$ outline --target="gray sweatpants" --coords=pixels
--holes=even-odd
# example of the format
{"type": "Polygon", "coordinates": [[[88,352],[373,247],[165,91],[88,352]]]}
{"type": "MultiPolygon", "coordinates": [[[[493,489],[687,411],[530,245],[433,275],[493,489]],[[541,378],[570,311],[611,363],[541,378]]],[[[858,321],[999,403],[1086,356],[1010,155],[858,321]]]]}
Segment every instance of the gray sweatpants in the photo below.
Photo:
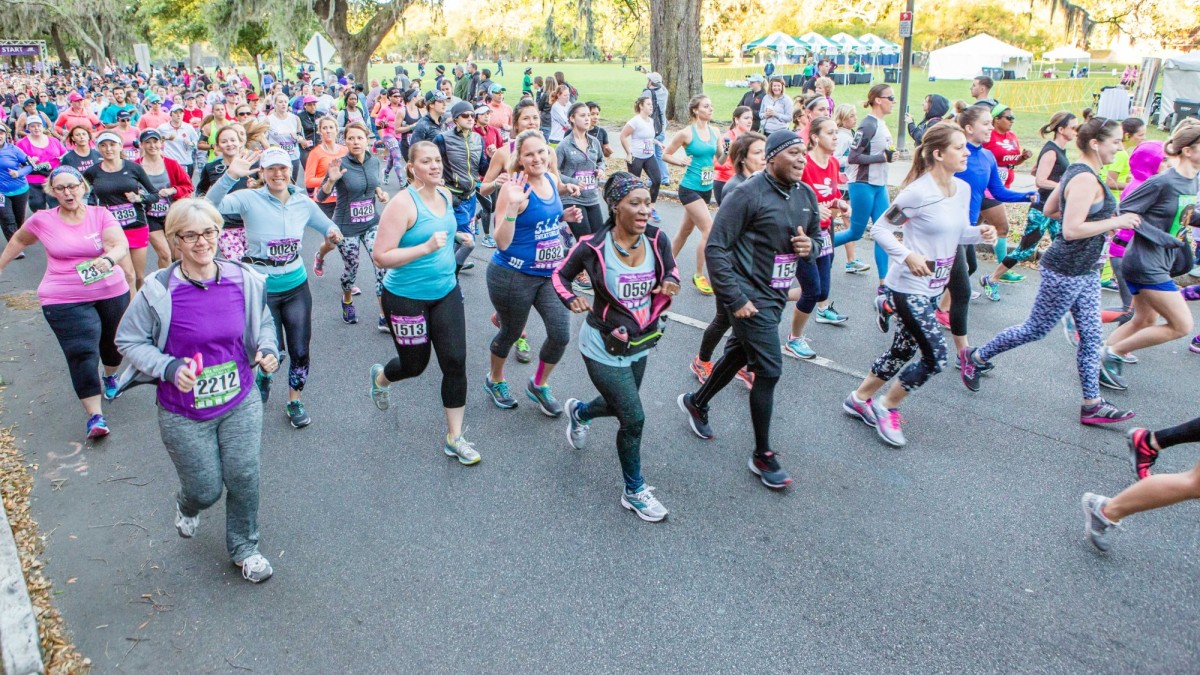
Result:
{"type": "Polygon", "coordinates": [[[257,522],[262,424],[262,403],[257,391],[251,391],[238,405],[221,416],[208,421],[196,421],[159,408],[158,418],[162,440],[177,470],[181,486],[177,499],[180,510],[185,516],[193,517],[217,502],[222,493],[222,485],[229,491],[226,500],[226,543],[232,561],[239,562],[258,552],[259,535],[257,522]]]}

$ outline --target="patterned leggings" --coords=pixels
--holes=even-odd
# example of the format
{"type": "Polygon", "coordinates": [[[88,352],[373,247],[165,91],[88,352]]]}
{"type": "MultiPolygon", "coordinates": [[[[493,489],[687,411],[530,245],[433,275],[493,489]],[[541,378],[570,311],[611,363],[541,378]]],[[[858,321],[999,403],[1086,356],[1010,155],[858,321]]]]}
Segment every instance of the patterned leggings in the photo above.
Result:
{"type": "Polygon", "coordinates": [[[399,140],[394,136],[388,135],[383,138],[384,148],[388,155],[387,163],[383,173],[384,178],[394,169],[398,178],[402,183],[405,182],[405,171],[406,163],[403,157],[399,140]]]}
{"type": "Polygon", "coordinates": [[[1031,208],[1028,212],[1028,217],[1024,232],[1017,248],[1003,260],[1003,265],[1011,269],[1021,262],[1029,259],[1036,250],[1043,236],[1048,234],[1052,241],[1061,231],[1061,222],[1047,217],[1040,211],[1031,208]]]}
{"type": "Polygon", "coordinates": [[[246,238],[244,228],[235,228],[233,229],[223,229],[218,241],[218,247],[222,255],[226,260],[233,261],[240,261],[246,253],[246,238]]]}
{"type": "Polygon", "coordinates": [[[1039,340],[1051,331],[1068,310],[1073,316],[1080,338],[1077,354],[1077,367],[1084,399],[1099,399],[1099,363],[1103,336],[1100,318],[1100,290],[1099,273],[1093,272],[1079,276],[1068,276],[1059,274],[1043,267],[1041,271],[1042,278],[1028,319],[1022,324],[1007,328],[978,350],[977,355],[985,361],[1027,343],[1039,340]]]}
{"type": "MultiPolygon", "coordinates": [[[[365,248],[368,256],[372,256],[378,227],[372,227],[360,236],[345,236],[337,243],[337,248],[344,262],[344,270],[340,278],[341,287],[344,293],[351,293],[359,270],[361,249],[365,248]]],[[[377,297],[382,296],[384,271],[375,266],[375,292],[377,297]]]]}
{"type": "Polygon", "coordinates": [[[946,343],[935,317],[936,298],[922,295],[901,293],[888,289],[889,295],[899,321],[891,347],[874,362],[871,369],[872,374],[886,382],[899,372],[901,384],[905,391],[911,392],[926,383],[929,378],[943,370],[947,357],[946,343]],[[919,350],[921,357],[919,361],[908,363],[919,350]]]}

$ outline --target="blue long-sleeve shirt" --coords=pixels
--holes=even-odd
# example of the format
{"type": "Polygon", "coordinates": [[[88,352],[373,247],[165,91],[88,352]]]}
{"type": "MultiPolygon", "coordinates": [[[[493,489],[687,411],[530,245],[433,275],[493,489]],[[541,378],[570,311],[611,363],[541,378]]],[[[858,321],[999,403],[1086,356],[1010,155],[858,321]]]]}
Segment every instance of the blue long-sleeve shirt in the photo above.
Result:
{"type": "Polygon", "coordinates": [[[246,253],[259,270],[267,274],[267,292],[280,293],[294,289],[306,281],[307,276],[301,253],[301,242],[305,226],[325,235],[338,229],[310,198],[290,185],[288,189],[292,193],[285,204],[273,196],[266,187],[229,192],[236,181],[227,171],[207,193],[207,197],[223,215],[238,215],[245,223],[246,253]]]}
{"type": "Polygon", "coordinates": [[[969,156],[966,169],[954,176],[965,181],[971,188],[970,210],[969,215],[970,223],[974,224],[978,222],[985,191],[990,192],[992,198],[1002,202],[1017,202],[1028,201],[1034,192],[1016,192],[1006,188],[999,174],[995,158],[989,150],[971,143],[967,143],[969,156]]]}
{"type": "Polygon", "coordinates": [[[0,194],[11,196],[22,194],[28,191],[29,185],[26,177],[32,170],[32,165],[26,153],[9,141],[0,150],[0,194]],[[10,170],[15,170],[19,174],[15,178],[10,175],[10,170]]]}

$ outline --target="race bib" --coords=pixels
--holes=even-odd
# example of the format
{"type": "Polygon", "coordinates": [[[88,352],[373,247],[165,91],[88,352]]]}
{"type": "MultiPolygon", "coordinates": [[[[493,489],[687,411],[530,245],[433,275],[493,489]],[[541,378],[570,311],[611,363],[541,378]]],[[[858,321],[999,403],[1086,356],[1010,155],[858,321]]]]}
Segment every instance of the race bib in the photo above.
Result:
{"type": "Polygon", "coordinates": [[[94,266],[93,261],[89,260],[77,264],[75,268],[84,286],[87,286],[105,279],[113,273],[114,269],[110,268],[107,272],[101,272],[94,266]]]}
{"type": "Polygon", "coordinates": [[[165,199],[161,199],[146,206],[146,212],[147,216],[159,219],[165,218],[170,206],[169,202],[165,199]]]}
{"type": "Polygon", "coordinates": [[[130,161],[134,161],[139,158],[139,152],[137,149],[129,148],[123,150],[123,158],[130,161]]]}
{"type": "Polygon", "coordinates": [[[795,278],[799,255],[795,254],[778,254],[774,258],[771,283],[771,287],[777,289],[789,289],[792,281],[795,278]]]}
{"type": "Polygon", "coordinates": [[[617,282],[616,295],[621,304],[630,310],[634,310],[644,306],[649,295],[655,284],[655,276],[654,272],[619,273],[617,282]]]}
{"type": "Polygon", "coordinates": [[[241,387],[239,372],[236,362],[231,361],[221,364],[204,368],[199,375],[193,388],[194,400],[194,408],[199,409],[205,409],[224,404],[236,397],[240,391],[241,387]]]}
{"type": "Polygon", "coordinates": [[[595,190],[597,187],[597,178],[596,171],[592,170],[588,171],[579,171],[575,172],[574,177],[577,181],[581,191],[595,190]]]}
{"type": "Polygon", "coordinates": [[[702,187],[707,188],[713,184],[715,171],[714,170],[711,166],[700,170],[700,179],[702,187]]]}
{"type": "Polygon", "coordinates": [[[654,144],[653,140],[643,140],[639,141],[641,149],[639,153],[643,155],[653,155],[654,151],[654,144]]]}
{"type": "Polygon", "coordinates": [[[284,239],[269,241],[267,244],[267,258],[272,261],[277,262],[290,262],[298,256],[301,240],[297,238],[286,238],[284,239]]]}
{"type": "Polygon", "coordinates": [[[290,154],[296,147],[296,141],[293,139],[289,139],[285,140],[280,140],[280,148],[286,151],[290,154]]]}
{"type": "Polygon", "coordinates": [[[136,209],[132,203],[124,203],[107,207],[120,226],[126,227],[135,222],[137,217],[136,209]]]}
{"type": "Polygon", "coordinates": [[[396,343],[403,346],[411,346],[425,344],[428,340],[426,319],[423,315],[407,316],[391,315],[390,319],[396,343]]]}
{"type": "Polygon", "coordinates": [[[556,238],[543,240],[536,242],[535,257],[535,268],[542,269],[554,268],[565,255],[563,244],[561,238],[555,237],[556,238]]]}
{"type": "Polygon", "coordinates": [[[929,289],[939,289],[945,287],[948,282],[951,269],[955,259],[955,255],[949,257],[935,260],[932,275],[929,279],[929,289]]]}
{"type": "Polygon", "coordinates": [[[350,206],[350,213],[351,223],[364,223],[372,221],[375,215],[375,203],[373,198],[369,199],[351,201],[350,206]]]}
{"type": "Polygon", "coordinates": [[[0,208],[3,208],[5,204],[5,199],[6,199],[4,195],[0,194],[0,208]]]}
{"type": "Polygon", "coordinates": [[[833,254],[833,248],[831,232],[825,229],[822,229],[818,242],[819,246],[819,252],[818,257],[822,257],[833,254]]]}
{"type": "Polygon", "coordinates": [[[998,173],[1000,178],[1002,182],[1007,183],[1008,177],[1011,169],[1004,167],[998,167],[998,173]]]}

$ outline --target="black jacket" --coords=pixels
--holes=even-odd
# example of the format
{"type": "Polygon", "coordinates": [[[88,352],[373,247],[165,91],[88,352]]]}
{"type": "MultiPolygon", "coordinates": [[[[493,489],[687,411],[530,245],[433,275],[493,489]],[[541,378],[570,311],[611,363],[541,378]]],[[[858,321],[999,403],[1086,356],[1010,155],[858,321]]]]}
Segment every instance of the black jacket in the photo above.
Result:
{"type": "MultiPolygon", "coordinates": [[[[552,282],[557,293],[564,304],[569,306],[576,298],[572,285],[573,280],[584,270],[593,281],[593,294],[592,308],[587,317],[588,323],[602,332],[607,332],[623,325],[632,337],[641,334],[644,330],[633,315],[608,289],[605,278],[604,247],[612,233],[612,226],[607,224],[597,232],[579,240],[556,269],[552,282]]],[[[656,227],[646,226],[645,237],[655,250],[655,275],[657,287],[667,280],[679,284],[680,277],[672,252],[671,238],[656,227]]],[[[648,326],[654,327],[659,316],[668,309],[672,301],[671,296],[659,292],[651,299],[651,314],[648,326]]]]}
{"type": "Polygon", "coordinates": [[[921,123],[910,122],[907,126],[908,133],[916,144],[920,144],[926,131],[935,124],[943,120],[949,112],[949,102],[943,95],[933,94],[930,99],[930,108],[921,123]]]}
{"type": "Polygon", "coordinates": [[[765,90],[761,90],[756,93],[752,90],[745,93],[739,103],[740,106],[746,106],[750,108],[753,116],[752,131],[759,132],[761,124],[760,113],[762,102],[765,95],[765,90]]]}
{"type": "Polygon", "coordinates": [[[774,288],[771,283],[779,256],[794,255],[791,239],[800,227],[815,243],[806,260],[815,261],[819,251],[820,220],[816,195],[810,187],[801,183],[786,186],[778,183],[765,170],[747,179],[737,187],[737,199],[725,199],[715,218],[705,250],[710,279],[717,298],[728,311],[735,312],[751,300],[759,310],[767,308],[781,309],[787,302],[788,288],[774,288]]]}

